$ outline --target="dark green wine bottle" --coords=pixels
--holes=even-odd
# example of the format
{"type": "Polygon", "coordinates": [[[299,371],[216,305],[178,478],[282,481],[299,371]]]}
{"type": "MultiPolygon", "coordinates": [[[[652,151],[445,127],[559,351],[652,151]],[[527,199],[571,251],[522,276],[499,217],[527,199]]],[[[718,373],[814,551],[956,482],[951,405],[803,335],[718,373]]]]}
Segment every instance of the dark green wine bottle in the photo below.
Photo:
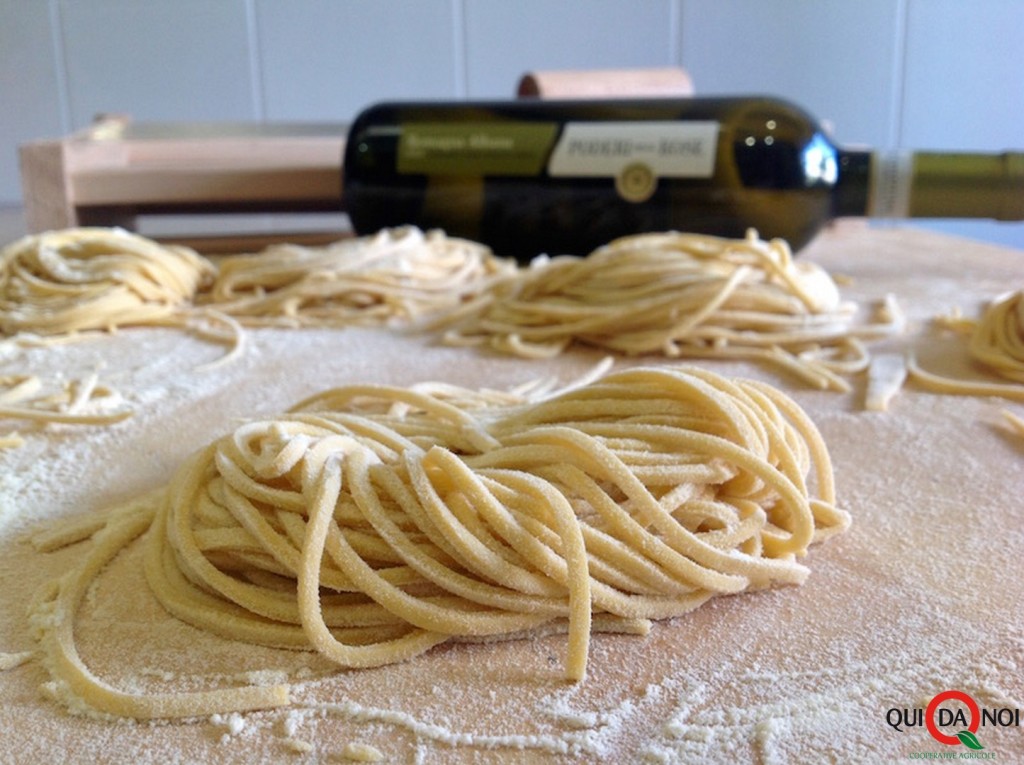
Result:
{"type": "Polygon", "coordinates": [[[765,96],[586,101],[422,102],[381,103],[361,113],[350,128],[343,166],[343,203],[357,233],[409,223],[484,242],[498,254],[527,260],[541,253],[583,255],[621,235],[670,230],[739,237],[753,227],[765,238],[782,237],[796,250],[811,240],[830,219],[847,216],[1024,219],[1024,154],[883,153],[838,148],[809,114],[789,102],[765,96]]]}

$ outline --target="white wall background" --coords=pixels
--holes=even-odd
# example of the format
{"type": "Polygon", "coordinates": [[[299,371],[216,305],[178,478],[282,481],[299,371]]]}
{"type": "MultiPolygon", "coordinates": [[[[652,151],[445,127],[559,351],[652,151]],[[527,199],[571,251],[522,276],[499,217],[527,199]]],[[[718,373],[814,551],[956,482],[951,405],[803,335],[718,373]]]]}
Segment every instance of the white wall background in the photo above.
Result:
{"type": "MultiPolygon", "coordinates": [[[[685,66],[702,94],[764,92],[789,97],[834,124],[837,141],[893,148],[985,150],[1024,149],[1024,0],[0,0],[0,205],[18,206],[21,194],[16,149],[24,140],[65,135],[88,124],[98,112],[127,112],[139,120],[350,120],[363,105],[386,98],[511,98],[520,75],[530,69],[685,66]]],[[[942,222],[932,227],[1024,248],[1024,223],[942,222]]]]}

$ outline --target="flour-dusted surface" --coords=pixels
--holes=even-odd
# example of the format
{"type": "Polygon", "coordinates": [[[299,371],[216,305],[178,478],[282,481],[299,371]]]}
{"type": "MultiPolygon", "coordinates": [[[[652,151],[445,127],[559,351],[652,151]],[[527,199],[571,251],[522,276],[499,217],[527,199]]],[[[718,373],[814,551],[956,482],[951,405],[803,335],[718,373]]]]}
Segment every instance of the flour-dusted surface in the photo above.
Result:
{"type": "MultiPolygon", "coordinates": [[[[118,557],[92,589],[76,629],[83,658],[103,679],[120,688],[156,691],[291,681],[297,688],[291,709],[172,723],[137,723],[68,715],[40,662],[22,656],[35,648],[24,613],[36,588],[77,562],[85,545],[42,554],[24,540],[29,533],[64,518],[93,512],[163,484],[186,456],[247,418],[273,415],[315,391],[341,384],[372,381],[406,386],[426,379],[502,388],[554,373],[566,381],[598,360],[600,353],[580,350],[550,361],[532,362],[437,346],[433,338],[380,330],[251,330],[245,355],[229,364],[207,368],[225,349],[174,330],[142,329],[61,347],[24,349],[0,359],[0,374],[24,370],[52,379],[96,372],[136,410],[134,418],[110,428],[20,426],[25,445],[0,455],[0,762],[342,762],[355,751],[379,751],[387,762],[707,762],[892,761],[919,752],[949,751],[919,726],[897,732],[886,724],[887,709],[922,707],[939,691],[961,688],[985,707],[1024,707],[1024,441],[1001,422],[1001,408],[1022,412],[1024,405],[989,399],[947,397],[906,389],[882,412],[864,412],[862,384],[850,395],[813,391],[770,370],[737,363],[714,363],[715,371],[766,379],[787,391],[811,414],[826,438],[834,461],[840,502],[855,518],[851,531],[810,550],[806,585],[715,600],[689,616],[656,625],[648,637],[596,635],[586,681],[573,687],[562,680],[563,636],[484,645],[445,645],[407,663],[379,669],[338,672],[313,655],[236,644],[206,635],[166,615],[146,591],[137,544],[118,557]]],[[[852,280],[843,295],[867,302],[893,291],[911,320],[909,335],[874,347],[880,352],[912,348],[923,367],[975,377],[961,339],[932,332],[926,321],[957,306],[973,315],[989,297],[1024,285],[1024,254],[923,233],[852,228],[828,233],[803,255],[852,280]]],[[[1024,757],[1024,728],[988,726],[977,732],[987,751],[1005,762],[1024,757]]]]}

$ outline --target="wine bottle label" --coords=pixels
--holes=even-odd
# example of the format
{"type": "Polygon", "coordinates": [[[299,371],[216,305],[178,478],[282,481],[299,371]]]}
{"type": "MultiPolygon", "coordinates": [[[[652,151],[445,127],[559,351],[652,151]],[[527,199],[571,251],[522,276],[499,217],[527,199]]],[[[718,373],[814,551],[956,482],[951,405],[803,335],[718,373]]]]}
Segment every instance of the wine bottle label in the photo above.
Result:
{"type": "Polygon", "coordinates": [[[558,123],[415,122],[403,124],[398,142],[396,170],[404,174],[463,175],[493,174],[529,176],[541,173],[558,129],[558,123]]]}
{"type": "Polygon", "coordinates": [[[399,174],[456,175],[470,176],[491,175],[535,176],[546,172],[553,177],[613,178],[619,196],[634,203],[644,201],[655,192],[659,178],[707,178],[714,174],[719,125],[717,121],[623,121],[619,122],[570,122],[562,126],[554,122],[412,122],[401,125],[398,141],[396,169],[399,174]]]}
{"type": "Polygon", "coordinates": [[[713,176],[719,126],[716,121],[647,121],[643,122],[578,122],[566,124],[548,163],[548,173],[552,176],[613,177],[620,194],[631,201],[641,201],[651,195],[659,177],[688,178],[704,178],[713,176]]]}
{"type": "Polygon", "coordinates": [[[871,185],[869,192],[868,217],[884,219],[901,219],[909,216],[911,184],[913,167],[913,153],[905,151],[895,151],[886,153],[877,152],[872,156],[871,185]]]}

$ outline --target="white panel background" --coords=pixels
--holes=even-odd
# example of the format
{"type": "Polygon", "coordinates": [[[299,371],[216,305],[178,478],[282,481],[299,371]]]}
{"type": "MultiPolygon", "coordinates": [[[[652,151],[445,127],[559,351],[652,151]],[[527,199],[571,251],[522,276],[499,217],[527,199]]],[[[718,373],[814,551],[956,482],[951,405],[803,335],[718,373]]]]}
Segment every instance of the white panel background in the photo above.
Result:
{"type": "Polygon", "coordinates": [[[268,120],[349,120],[362,108],[375,100],[409,98],[455,98],[455,82],[460,59],[456,46],[454,3],[444,0],[256,0],[256,11],[265,115],[268,120]]]}
{"type": "Polygon", "coordinates": [[[465,5],[465,38],[467,90],[470,97],[513,97],[520,75],[532,69],[623,68],[661,66],[677,63],[675,45],[678,29],[675,13],[677,5],[669,0],[591,0],[584,2],[537,0],[466,0],[465,5]]]}
{"type": "Polygon", "coordinates": [[[69,0],[59,5],[59,30],[67,89],[67,99],[72,127],[84,126],[99,112],[128,112],[138,119],[234,120],[254,118],[250,88],[250,42],[246,26],[237,22],[244,18],[244,0],[175,0],[171,2],[128,0],[69,0]]]}
{"type": "MultiPolygon", "coordinates": [[[[140,119],[349,120],[362,106],[384,98],[512,97],[519,75],[529,69],[684,65],[702,93],[768,92],[792,98],[831,124],[839,142],[887,147],[987,150],[1024,149],[1024,1],[1009,0],[515,0],[0,0],[0,206],[19,206],[21,194],[16,151],[20,142],[43,137],[59,137],[88,124],[97,112],[126,112],[140,119]]],[[[929,226],[1024,249],[1024,223],[941,222],[929,226]]]]}

